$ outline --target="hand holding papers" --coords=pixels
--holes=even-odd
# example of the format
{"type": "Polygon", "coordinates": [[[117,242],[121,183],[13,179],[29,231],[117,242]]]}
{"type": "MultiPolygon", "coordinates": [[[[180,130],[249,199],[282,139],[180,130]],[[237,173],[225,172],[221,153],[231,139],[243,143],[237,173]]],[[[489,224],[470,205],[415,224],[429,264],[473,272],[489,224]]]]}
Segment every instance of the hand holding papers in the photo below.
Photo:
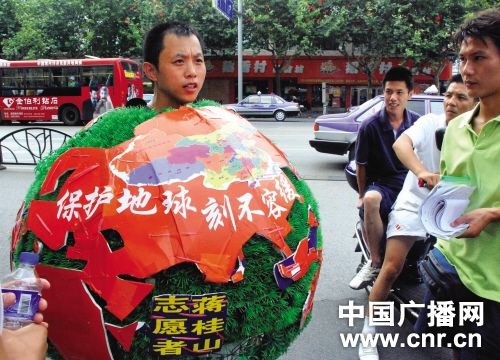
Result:
{"type": "Polygon", "coordinates": [[[469,197],[476,188],[452,178],[448,177],[440,181],[432,190],[424,201],[420,209],[420,216],[427,233],[441,239],[449,239],[460,235],[468,228],[468,224],[464,224],[454,227],[450,225],[453,221],[463,214],[469,203],[469,197]]]}

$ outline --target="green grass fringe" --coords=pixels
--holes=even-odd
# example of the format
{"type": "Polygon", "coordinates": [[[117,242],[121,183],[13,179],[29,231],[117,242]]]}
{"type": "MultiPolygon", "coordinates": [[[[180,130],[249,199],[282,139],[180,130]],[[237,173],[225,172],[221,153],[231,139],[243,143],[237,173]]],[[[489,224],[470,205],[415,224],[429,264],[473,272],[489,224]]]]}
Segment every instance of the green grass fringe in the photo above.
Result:
{"type": "MultiPolygon", "coordinates": [[[[202,294],[214,292],[225,292],[229,298],[225,334],[225,344],[221,352],[202,358],[221,359],[276,359],[286,351],[292,341],[302,331],[299,327],[303,305],[315,275],[319,268],[319,263],[313,263],[305,276],[283,291],[278,288],[273,277],[273,265],[283,258],[269,240],[255,234],[243,247],[246,260],[245,279],[239,283],[217,284],[205,282],[203,276],[193,264],[182,263],[154,275],[148,282],[154,281],[155,287],[152,293],[124,320],[120,321],[103,308],[104,320],[122,327],[135,321],[149,321],[148,317],[152,296],[168,293],[187,294],[202,294]]],[[[33,199],[40,199],[39,191],[50,167],[61,154],[73,147],[89,147],[110,148],[130,139],[136,126],[158,114],[155,110],[144,108],[128,108],[114,110],[104,116],[92,126],[79,132],[61,148],[55,151],[41,161],[36,168],[36,177],[26,196],[25,203],[29,205],[33,199]]],[[[293,252],[300,240],[307,236],[309,228],[307,224],[309,204],[319,221],[318,205],[305,181],[299,178],[289,169],[285,167],[284,172],[294,185],[297,191],[304,198],[303,202],[296,200],[289,215],[288,220],[293,229],[285,239],[293,252]]],[[[126,352],[111,334],[107,334],[114,358],[140,360],[154,358],[150,353],[148,335],[139,331],[134,340],[130,352],[126,352]]],[[[69,269],[83,269],[86,262],[66,258],[67,245],[56,252],[44,247],[41,253],[41,263],[69,269]]],[[[30,251],[37,240],[33,233],[27,232],[19,243],[14,256],[16,260],[20,251],[30,251]]],[[[121,240],[116,232],[110,231],[104,234],[110,244],[119,244],[121,240]]],[[[54,360],[62,358],[51,343],[49,354],[54,360]]],[[[197,107],[219,104],[205,100],[191,105],[197,107]]],[[[104,308],[105,302],[93,293],[95,301],[104,308]]],[[[322,248],[321,228],[318,228],[318,247],[322,248]]],[[[69,234],[68,245],[73,242],[72,234],[69,234]]],[[[52,196],[54,201],[57,191],[52,196]]],[[[189,359],[195,357],[183,357],[189,359]]]]}

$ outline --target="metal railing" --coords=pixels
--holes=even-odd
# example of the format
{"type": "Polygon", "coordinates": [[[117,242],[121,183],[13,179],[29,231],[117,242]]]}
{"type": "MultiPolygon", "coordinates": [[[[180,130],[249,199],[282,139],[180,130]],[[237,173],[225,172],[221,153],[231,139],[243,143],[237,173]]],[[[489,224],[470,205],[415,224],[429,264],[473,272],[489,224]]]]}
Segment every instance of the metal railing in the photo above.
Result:
{"type": "Polygon", "coordinates": [[[4,165],[35,165],[45,156],[54,150],[65,144],[67,140],[72,136],[58,130],[40,127],[28,127],[11,132],[0,138],[0,170],[6,169],[4,165]]]}

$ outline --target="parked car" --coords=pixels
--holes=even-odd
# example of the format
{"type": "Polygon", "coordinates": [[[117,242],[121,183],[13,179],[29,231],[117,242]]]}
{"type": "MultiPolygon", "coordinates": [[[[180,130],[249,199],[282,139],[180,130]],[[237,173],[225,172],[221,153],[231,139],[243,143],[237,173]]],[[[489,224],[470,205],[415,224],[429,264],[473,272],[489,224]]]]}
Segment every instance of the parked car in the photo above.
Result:
{"type": "Polygon", "coordinates": [[[143,98],[148,104],[153,100],[154,94],[150,93],[144,93],[143,96],[143,98]]]}
{"type": "Polygon", "coordinates": [[[284,121],[287,116],[297,116],[300,112],[300,107],[298,103],[285,101],[284,99],[279,96],[272,94],[258,94],[254,95],[251,95],[247,97],[240,102],[235,104],[227,104],[223,107],[238,113],[243,116],[254,117],[274,117],[276,121],[284,121]]]}
{"type": "MultiPolygon", "coordinates": [[[[355,144],[359,128],[362,122],[370,116],[383,108],[384,104],[383,94],[371,99],[352,110],[348,112],[344,113],[322,115],[315,119],[313,130],[314,130],[314,139],[309,141],[311,147],[315,148],[319,152],[340,155],[348,154],[349,161],[353,160],[355,155],[355,144]]],[[[422,115],[432,112],[436,114],[440,114],[444,112],[443,105],[444,96],[426,95],[413,95],[411,99],[408,101],[407,108],[422,115]]]]}

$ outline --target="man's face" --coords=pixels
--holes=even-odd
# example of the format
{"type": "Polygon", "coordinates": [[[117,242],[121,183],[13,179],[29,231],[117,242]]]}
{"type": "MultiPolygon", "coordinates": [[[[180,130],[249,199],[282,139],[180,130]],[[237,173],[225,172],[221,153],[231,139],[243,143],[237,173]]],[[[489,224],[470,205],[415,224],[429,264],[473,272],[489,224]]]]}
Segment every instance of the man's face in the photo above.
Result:
{"type": "Polygon", "coordinates": [[[485,38],[485,43],[482,41],[473,37],[468,37],[462,42],[459,55],[460,59],[460,70],[469,96],[474,97],[479,97],[482,101],[489,97],[498,98],[500,95],[500,49],[497,48],[490,38],[485,38]]]}
{"type": "Polygon", "coordinates": [[[90,96],[91,100],[98,100],[98,94],[96,90],[93,90],[90,92],[90,96]]]}
{"type": "Polygon", "coordinates": [[[197,37],[193,35],[189,36],[178,36],[174,34],[167,34],[164,38],[164,48],[161,52],[159,58],[159,64],[157,70],[154,66],[150,66],[150,70],[147,74],[150,79],[156,82],[158,101],[163,106],[170,106],[176,108],[196,100],[197,96],[203,85],[206,73],[206,69],[202,49],[199,41],[197,37]]]}
{"type": "Polygon", "coordinates": [[[388,114],[392,116],[401,117],[406,107],[408,101],[411,97],[413,91],[409,91],[405,81],[386,81],[384,89],[384,97],[385,107],[388,114]]]}
{"type": "Polygon", "coordinates": [[[101,88],[100,93],[100,99],[106,99],[108,95],[108,92],[106,88],[101,88]]]}
{"type": "Polygon", "coordinates": [[[445,112],[446,122],[447,123],[454,118],[459,115],[463,113],[472,109],[474,105],[474,98],[469,96],[467,93],[466,86],[462,83],[452,82],[448,87],[444,95],[445,96],[444,103],[443,102],[445,112]]]}

